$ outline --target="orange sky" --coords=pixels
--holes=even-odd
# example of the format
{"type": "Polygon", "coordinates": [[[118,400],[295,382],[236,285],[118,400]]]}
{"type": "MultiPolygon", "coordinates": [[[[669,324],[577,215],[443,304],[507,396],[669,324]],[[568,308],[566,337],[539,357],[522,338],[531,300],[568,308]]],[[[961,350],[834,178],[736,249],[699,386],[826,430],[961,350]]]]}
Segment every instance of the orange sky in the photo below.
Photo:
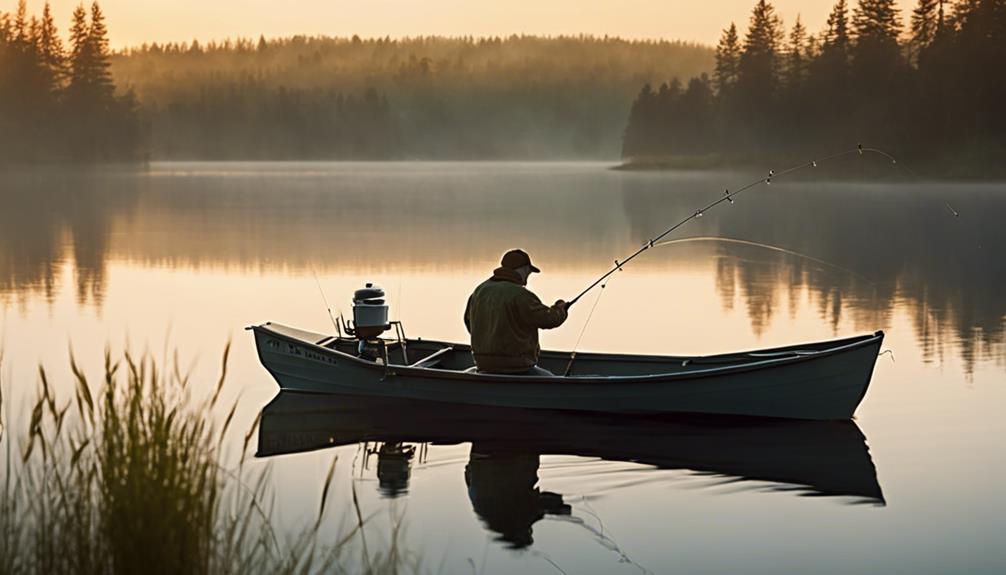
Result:
{"type": "MultiPolygon", "coordinates": [[[[288,2],[257,0],[106,0],[100,2],[107,14],[113,47],[136,45],[146,41],[170,41],[222,39],[229,37],[287,36],[295,34],[346,36],[356,34],[363,36],[453,35],[564,34],[584,33],[639,38],[667,38],[714,44],[721,30],[732,20],[745,24],[755,0],[461,0],[295,0],[288,2]]],[[[789,25],[799,13],[813,32],[822,29],[833,0],[776,0],[774,4],[789,25]]],[[[67,29],[70,13],[79,0],[51,0],[60,28],[67,29]]],[[[13,11],[18,0],[0,0],[0,10],[13,11]]],[[[29,9],[40,13],[44,0],[28,0],[29,9]]],[[[900,0],[903,17],[915,0],[900,0]]]]}

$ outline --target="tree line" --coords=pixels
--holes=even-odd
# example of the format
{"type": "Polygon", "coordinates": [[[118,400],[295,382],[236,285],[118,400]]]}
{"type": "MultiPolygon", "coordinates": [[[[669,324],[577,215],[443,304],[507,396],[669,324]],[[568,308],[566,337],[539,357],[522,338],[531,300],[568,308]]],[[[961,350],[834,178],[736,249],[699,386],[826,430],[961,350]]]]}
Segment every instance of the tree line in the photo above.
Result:
{"type": "Polygon", "coordinates": [[[14,13],[0,13],[0,132],[15,135],[0,141],[0,162],[78,161],[95,162],[169,159],[477,159],[617,158],[626,111],[641,83],[667,77],[696,75],[713,67],[713,50],[699,44],[586,36],[558,36],[363,38],[306,37],[150,44],[112,53],[103,12],[97,2],[75,8],[68,37],[61,38],[48,3],[40,16],[30,15],[23,0],[14,13]]]}
{"type": "Polygon", "coordinates": [[[118,81],[135,89],[151,127],[151,152],[156,159],[328,159],[357,158],[384,159],[617,158],[626,111],[642,82],[675,75],[694,75],[713,67],[713,51],[707,47],[681,42],[627,40],[586,36],[546,37],[516,35],[507,37],[415,37],[411,38],[307,37],[141,45],[113,56],[112,69],[118,81]]]}
{"type": "Polygon", "coordinates": [[[936,175],[989,175],[1006,173],[1002,159],[1006,150],[1006,77],[1001,71],[1006,58],[1006,0],[920,0],[910,14],[908,30],[904,29],[894,0],[860,0],[851,10],[845,0],[839,0],[830,13],[825,31],[810,35],[798,17],[788,32],[769,1],[758,0],[743,38],[734,23],[724,30],[716,49],[714,73],[693,77],[685,84],[676,79],[657,87],[645,84],[633,103],[624,133],[622,154],[629,164],[660,164],[678,161],[748,162],[806,160],[808,154],[862,141],[891,150],[936,175]]]}
{"type": "Polygon", "coordinates": [[[110,69],[111,54],[104,14],[96,1],[87,9],[82,3],[74,9],[67,45],[61,39],[49,3],[45,4],[41,17],[28,15],[25,0],[20,0],[15,13],[0,13],[0,134],[0,163],[13,163],[47,161],[105,162],[132,161],[144,157],[144,132],[133,93],[118,94],[110,69]]]}

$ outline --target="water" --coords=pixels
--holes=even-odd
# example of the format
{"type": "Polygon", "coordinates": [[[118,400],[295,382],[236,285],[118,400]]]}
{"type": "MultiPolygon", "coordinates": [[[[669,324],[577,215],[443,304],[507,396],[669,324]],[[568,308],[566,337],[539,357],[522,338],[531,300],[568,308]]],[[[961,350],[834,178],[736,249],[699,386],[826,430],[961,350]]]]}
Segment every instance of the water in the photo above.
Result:
{"type": "MultiPolygon", "coordinates": [[[[391,524],[401,527],[400,545],[419,554],[432,571],[496,573],[620,573],[651,572],[722,573],[999,573],[1006,567],[1002,538],[1006,505],[999,493],[1006,460],[1000,441],[1006,431],[1004,245],[1001,223],[1006,201],[1000,184],[908,184],[878,169],[858,183],[782,179],[747,192],[736,205],[722,204],[667,238],[718,236],[746,242],[681,241],[649,251],[612,276],[579,349],[637,353],[705,354],[886,330],[885,349],[854,425],[839,430],[718,432],[698,440],[684,428],[614,429],[575,421],[553,437],[504,442],[509,450],[463,441],[479,435],[443,435],[462,443],[432,443],[429,421],[395,418],[403,445],[358,444],[352,434],[382,423],[365,419],[338,439],[347,445],[253,460],[255,466],[272,465],[278,525],[313,519],[325,474],[337,456],[332,515],[353,518],[352,493],[356,491],[372,547],[388,541],[391,524]],[[821,470],[794,469],[793,461],[815,451],[820,443],[821,470]]],[[[155,164],[147,171],[13,173],[0,179],[0,289],[5,407],[15,422],[37,383],[37,364],[44,363],[64,392],[69,392],[68,346],[92,374],[100,369],[103,348],[145,350],[160,358],[174,350],[202,386],[213,386],[227,338],[234,342],[226,394],[240,403],[235,427],[244,431],[275,394],[275,384],[258,363],[246,325],[271,320],[319,331],[332,329],[313,276],[315,272],[334,311],[348,312],[351,292],[371,280],[384,286],[409,335],[464,342],[464,299],[509,247],[524,247],[543,271],[529,286],[545,300],[568,299],[647,240],[753,175],[734,173],[623,173],[601,164],[422,163],[382,164],[155,164]]],[[[596,295],[593,291],[574,309],[568,325],[542,335],[543,347],[572,348],[596,295]]],[[[536,423],[503,418],[501,436],[536,423]]]]}

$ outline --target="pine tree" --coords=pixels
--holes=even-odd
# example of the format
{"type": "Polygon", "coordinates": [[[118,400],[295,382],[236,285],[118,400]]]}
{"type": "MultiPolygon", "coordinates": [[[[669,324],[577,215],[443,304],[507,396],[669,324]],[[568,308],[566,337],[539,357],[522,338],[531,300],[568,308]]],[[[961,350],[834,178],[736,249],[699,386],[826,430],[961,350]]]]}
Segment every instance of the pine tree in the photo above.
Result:
{"type": "Polygon", "coordinates": [[[724,30],[716,49],[715,60],[714,84],[719,95],[723,96],[736,84],[738,77],[741,49],[735,23],[731,23],[730,27],[724,30]]]}
{"type": "Polygon", "coordinates": [[[739,84],[743,86],[746,95],[755,95],[770,96],[775,89],[778,77],[779,61],[778,56],[781,33],[781,22],[775,11],[774,7],[765,0],[759,0],[753,10],[748,31],[745,37],[743,50],[739,62],[739,84]]]}
{"type": "Polygon", "coordinates": [[[44,6],[37,42],[42,65],[47,75],[47,79],[53,94],[61,89],[67,74],[66,54],[52,15],[50,4],[46,2],[44,6]]]}
{"type": "MultiPolygon", "coordinates": [[[[650,84],[646,83],[634,101],[630,110],[629,119],[623,135],[622,158],[630,159],[654,153],[655,145],[651,138],[651,133],[655,124],[654,110],[655,95],[650,84]]],[[[344,107],[341,93],[339,99],[339,107],[344,107]]]]}
{"type": "Polygon", "coordinates": [[[853,12],[852,26],[854,41],[852,49],[852,62],[851,73],[859,88],[858,94],[864,105],[870,100],[879,97],[885,100],[894,100],[898,97],[890,91],[903,79],[904,70],[902,52],[898,40],[900,29],[900,23],[895,0],[861,0],[853,12]]]}
{"type": "Polygon", "coordinates": [[[29,36],[29,24],[27,14],[26,0],[19,0],[17,9],[13,24],[13,44],[22,48],[28,44],[29,36]]]}
{"type": "Polygon", "coordinates": [[[931,44],[935,36],[937,25],[937,10],[941,0],[919,0],[918,4],[912,11],[910,27],[911,27],[911,41],[916,51],[923,50],[931,44]]]}
{"type": "Polygon", "coordinates": [[[899,12],[894,0],[860,0],[853,12],[852,26],[856,42],[856,51],[871,50],[897,50],[901,25],[899,21],[899,12]]]}
{"type": "Polygon", "coordinates": [[[91,57],[91,48],[89,40],[89,26],[87,20],[87,13],[82,3],[73,10],[70,32],[70,82],[68,90],[72,96],[81,97],[87,92],[87,88],[91,57]]]}
{"type": "Polygon", "coordinates": [[[808,63],[807,32],[798,15],[790,34],[786,54],[786,84],[788,88],[798,90],[802,85],[806,76],[808,63]]]}
{"type": "Polygon", "coordinates": [[[829,52],[840,56],[847,59],[850,46],[849,28],[848,19],[848,11],[846,0],[839,0],[831,12],[827,21],[828,29],[822,43],[822,53],[829,52]]]}
{"type": "Polygon", "coordinates": [[[88,32],[88,41],[91,53],[90,83],[98,97],[106,101],[110,101],[114,93],[114,84],[110,70],[110,52],[107,28],[105,24],[105,19],[97,0],[91,4],[91,20],[88,32]]]}

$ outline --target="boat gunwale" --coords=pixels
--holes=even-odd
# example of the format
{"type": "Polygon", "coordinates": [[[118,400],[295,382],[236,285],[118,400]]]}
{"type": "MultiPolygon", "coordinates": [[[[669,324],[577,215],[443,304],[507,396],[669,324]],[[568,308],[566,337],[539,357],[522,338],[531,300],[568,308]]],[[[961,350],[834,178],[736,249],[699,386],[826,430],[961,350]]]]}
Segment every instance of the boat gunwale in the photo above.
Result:
{"type": "MultiPolygon", "coordinates": [[[[782,367],[832,356],[882,342],[885,334],[881,329],[870,335],[866,334],[832,341],[839,345],[808,354],[733,363],[707,368],[684,371],[643,375],[578,376],[535,376],[500,374],[476,373],[428,367],[413,367],[395,364],[384,365],[364,360],[355,356],[280,332],[270,328],[272,322],[248,327],[254,331],[261,331],[290,342],[308,346],[313,350],[350,361],[360,367],[389,376],[402,375],[427,379],[443,379],[477,381],[489,383],[541,383],[574,385],[578,384],[633,383],[672,383],[677,381],[729,375],[770,368],[782,367]]],[[[802,346],[828,344],[829,340],[746,352],[734,352],[720,355],[687,357],[673,356],[634,356],[630,354],[597,354],[592,359],[624,357],[670,360],[681,359],[709,359],[720,357],[738,356],[747,353],[770,352],[774,350],[794,350],[802,346]]],[[[454,344],[432,340],[421,340],[426,343],[450,345],[454,344]]]]}

